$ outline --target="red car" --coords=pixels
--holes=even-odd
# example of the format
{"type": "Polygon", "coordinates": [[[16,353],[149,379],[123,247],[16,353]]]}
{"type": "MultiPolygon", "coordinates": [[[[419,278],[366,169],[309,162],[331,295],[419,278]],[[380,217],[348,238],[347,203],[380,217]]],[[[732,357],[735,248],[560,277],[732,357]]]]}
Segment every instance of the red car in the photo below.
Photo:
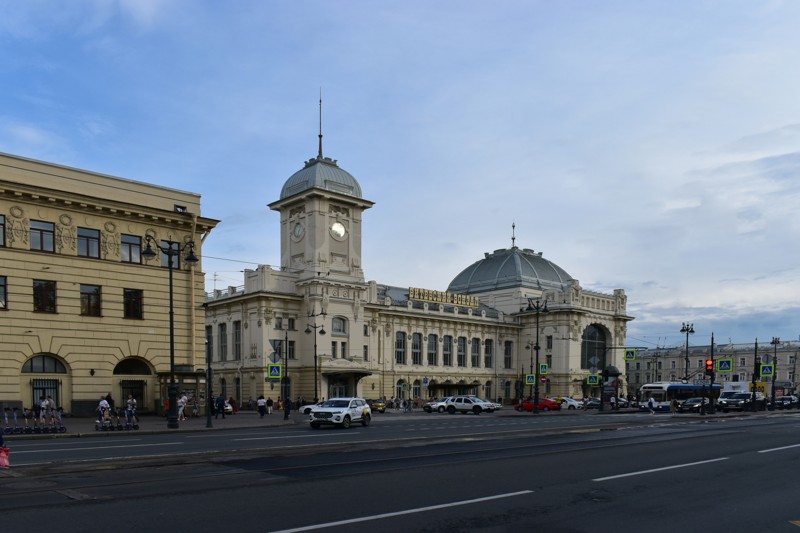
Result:
{"type": "MultiPolygon", "coordinates": [[[[540,398],[538,406],[539,411],[561,410],[561,404],[557,402],[547,398],[540,398]]],[[[526,400],[526,401],[519,403],[514,406],[514,409],[518,411],[533,411],[534,406],[534,402],[531,400],[526,400]]]]}

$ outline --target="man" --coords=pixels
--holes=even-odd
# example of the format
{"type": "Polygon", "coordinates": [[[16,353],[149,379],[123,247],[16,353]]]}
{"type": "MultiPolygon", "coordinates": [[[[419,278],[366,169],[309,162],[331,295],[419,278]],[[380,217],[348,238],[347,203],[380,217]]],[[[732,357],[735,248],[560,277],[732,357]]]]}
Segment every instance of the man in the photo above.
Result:
{"type": "Polygon", "coordinates": [[[216,399],[215,404],[215,420],[219,415],[221,412],[223,420],[225,417],[225,401],[224,397],[221,393],[216,399]]]}
{"type": "Polygon", "coordinates": [[[188,399],[186,393],[182,392],[177,402],[178,410],[178,419],[181,421],[186,420],[185,414],[185,410],[188,399]]]}
{"type": "Polygon", "coordinates": [[[284,420],[288,420],[292,405],[291,397],[287,397],[285,402],[284,405],[284,420]]]}

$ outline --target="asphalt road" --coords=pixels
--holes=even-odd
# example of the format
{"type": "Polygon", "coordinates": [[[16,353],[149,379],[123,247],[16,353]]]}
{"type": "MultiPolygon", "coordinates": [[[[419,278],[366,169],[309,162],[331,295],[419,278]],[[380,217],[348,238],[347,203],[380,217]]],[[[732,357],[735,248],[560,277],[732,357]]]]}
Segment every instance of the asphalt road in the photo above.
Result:
{"type": "Polygon", "coordinates": [[[369,428],[311,431],[303,424],[265,429],[243,429],[197,434],[122,435],[118,438],[54,439],[30,443],[29,466],[20,466],[23,441],[14,445],[15,468],[0,477],[3,531],[27,531],[31,524],[58,523],[58,531],[150,531],[157,527],[183,531],[303,531],[380,532],[536,531],[557,532],[650,531],[799,531],[800,513],[795,486],[800,458],[800,414],[752,415],[703,418],[631,414],[624,416],[417,416],[377,419],[369,428]],[[52,460],[51,441],[69,449],[67,460],[52,460]],[[68,439],[80,444],[65,446],[68,439]]]}

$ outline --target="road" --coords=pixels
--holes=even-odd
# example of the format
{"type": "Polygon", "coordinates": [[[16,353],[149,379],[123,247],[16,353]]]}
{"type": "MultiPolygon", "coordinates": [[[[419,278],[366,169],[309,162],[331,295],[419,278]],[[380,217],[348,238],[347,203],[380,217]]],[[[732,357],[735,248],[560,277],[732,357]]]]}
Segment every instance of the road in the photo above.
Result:
{"type": "Polygon", "coordinates": [[[800,457],[800,414],[767,414],[698,418],[633,414],[624,416],[420,416],[376,418],[369,428],[310,430],[305,425],[196,434],[120,435],[116,438],[68,439],[15,443],[13,475],[0,477],[4,531],[26,531],[31,523],[59,523],[59,531],[129,531],[159,528],[201,531],[257,531],[424,532],[497,531],[596,532],[630,530],[654,532],[681,531],[800,531],[800,506],[795,488],[800,457]]]}

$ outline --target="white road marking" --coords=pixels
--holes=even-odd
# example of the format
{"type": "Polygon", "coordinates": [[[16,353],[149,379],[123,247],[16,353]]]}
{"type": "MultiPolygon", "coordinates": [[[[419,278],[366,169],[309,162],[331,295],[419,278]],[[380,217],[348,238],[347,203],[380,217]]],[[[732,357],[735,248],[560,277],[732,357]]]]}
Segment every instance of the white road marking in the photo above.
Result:
{"type": "Polygon", "coordinates": [[[793,448],[800,447],[800,444],[797,444],[793,445],[776,448],[758,451],[758,453],[768,453],[776,451],[780,451],[793,448]]]}
{"type": "MultiPolygon", "coordinates": [[[[260,437],[241,438],[237,439],[232,439],[230,440],[237,441],[270,440],[292,438],[322,438],[328,436],[322,433],[310,435],[288,435],[282,436],[260,437]]],[[[336,435],[336,437],[347,436],[356,436],[360,434],[360,432],[349,432],[345,433],[340,433],[336,435]]]]}
{"type": "Polygon", "coordinates": [[[721,461],[730,459],[726,457],[708,460],[671,466],[628,473],[592,479],[597,482],[633,476],[641,475],[674,469],[688,467],[721,461]]]}
{"type": "Polygon", "coordinates": [[[474,504],[480,502],[511,497],[533,493],[530,489],[524,491],[502,494],[469,500],[400,511],[369,516],[339,521],[312,525],[303,527],[276,531],[271,533],[289,533],[314,530],[362,522],[430,511],[440,509],[474,504]]]}
{"type": "Polygon", "coordinates": [[[88,447],[82,448],[78,448],[60,449],[58,448],[42,450],[18,450],[15,448],[13,452],[14,454],[37,453],[68,452],[88,450],[123,448],[152,447],[181,445],[184,443],[176,442],[171,443],[146,444],[115,446],[88,447]]]}

